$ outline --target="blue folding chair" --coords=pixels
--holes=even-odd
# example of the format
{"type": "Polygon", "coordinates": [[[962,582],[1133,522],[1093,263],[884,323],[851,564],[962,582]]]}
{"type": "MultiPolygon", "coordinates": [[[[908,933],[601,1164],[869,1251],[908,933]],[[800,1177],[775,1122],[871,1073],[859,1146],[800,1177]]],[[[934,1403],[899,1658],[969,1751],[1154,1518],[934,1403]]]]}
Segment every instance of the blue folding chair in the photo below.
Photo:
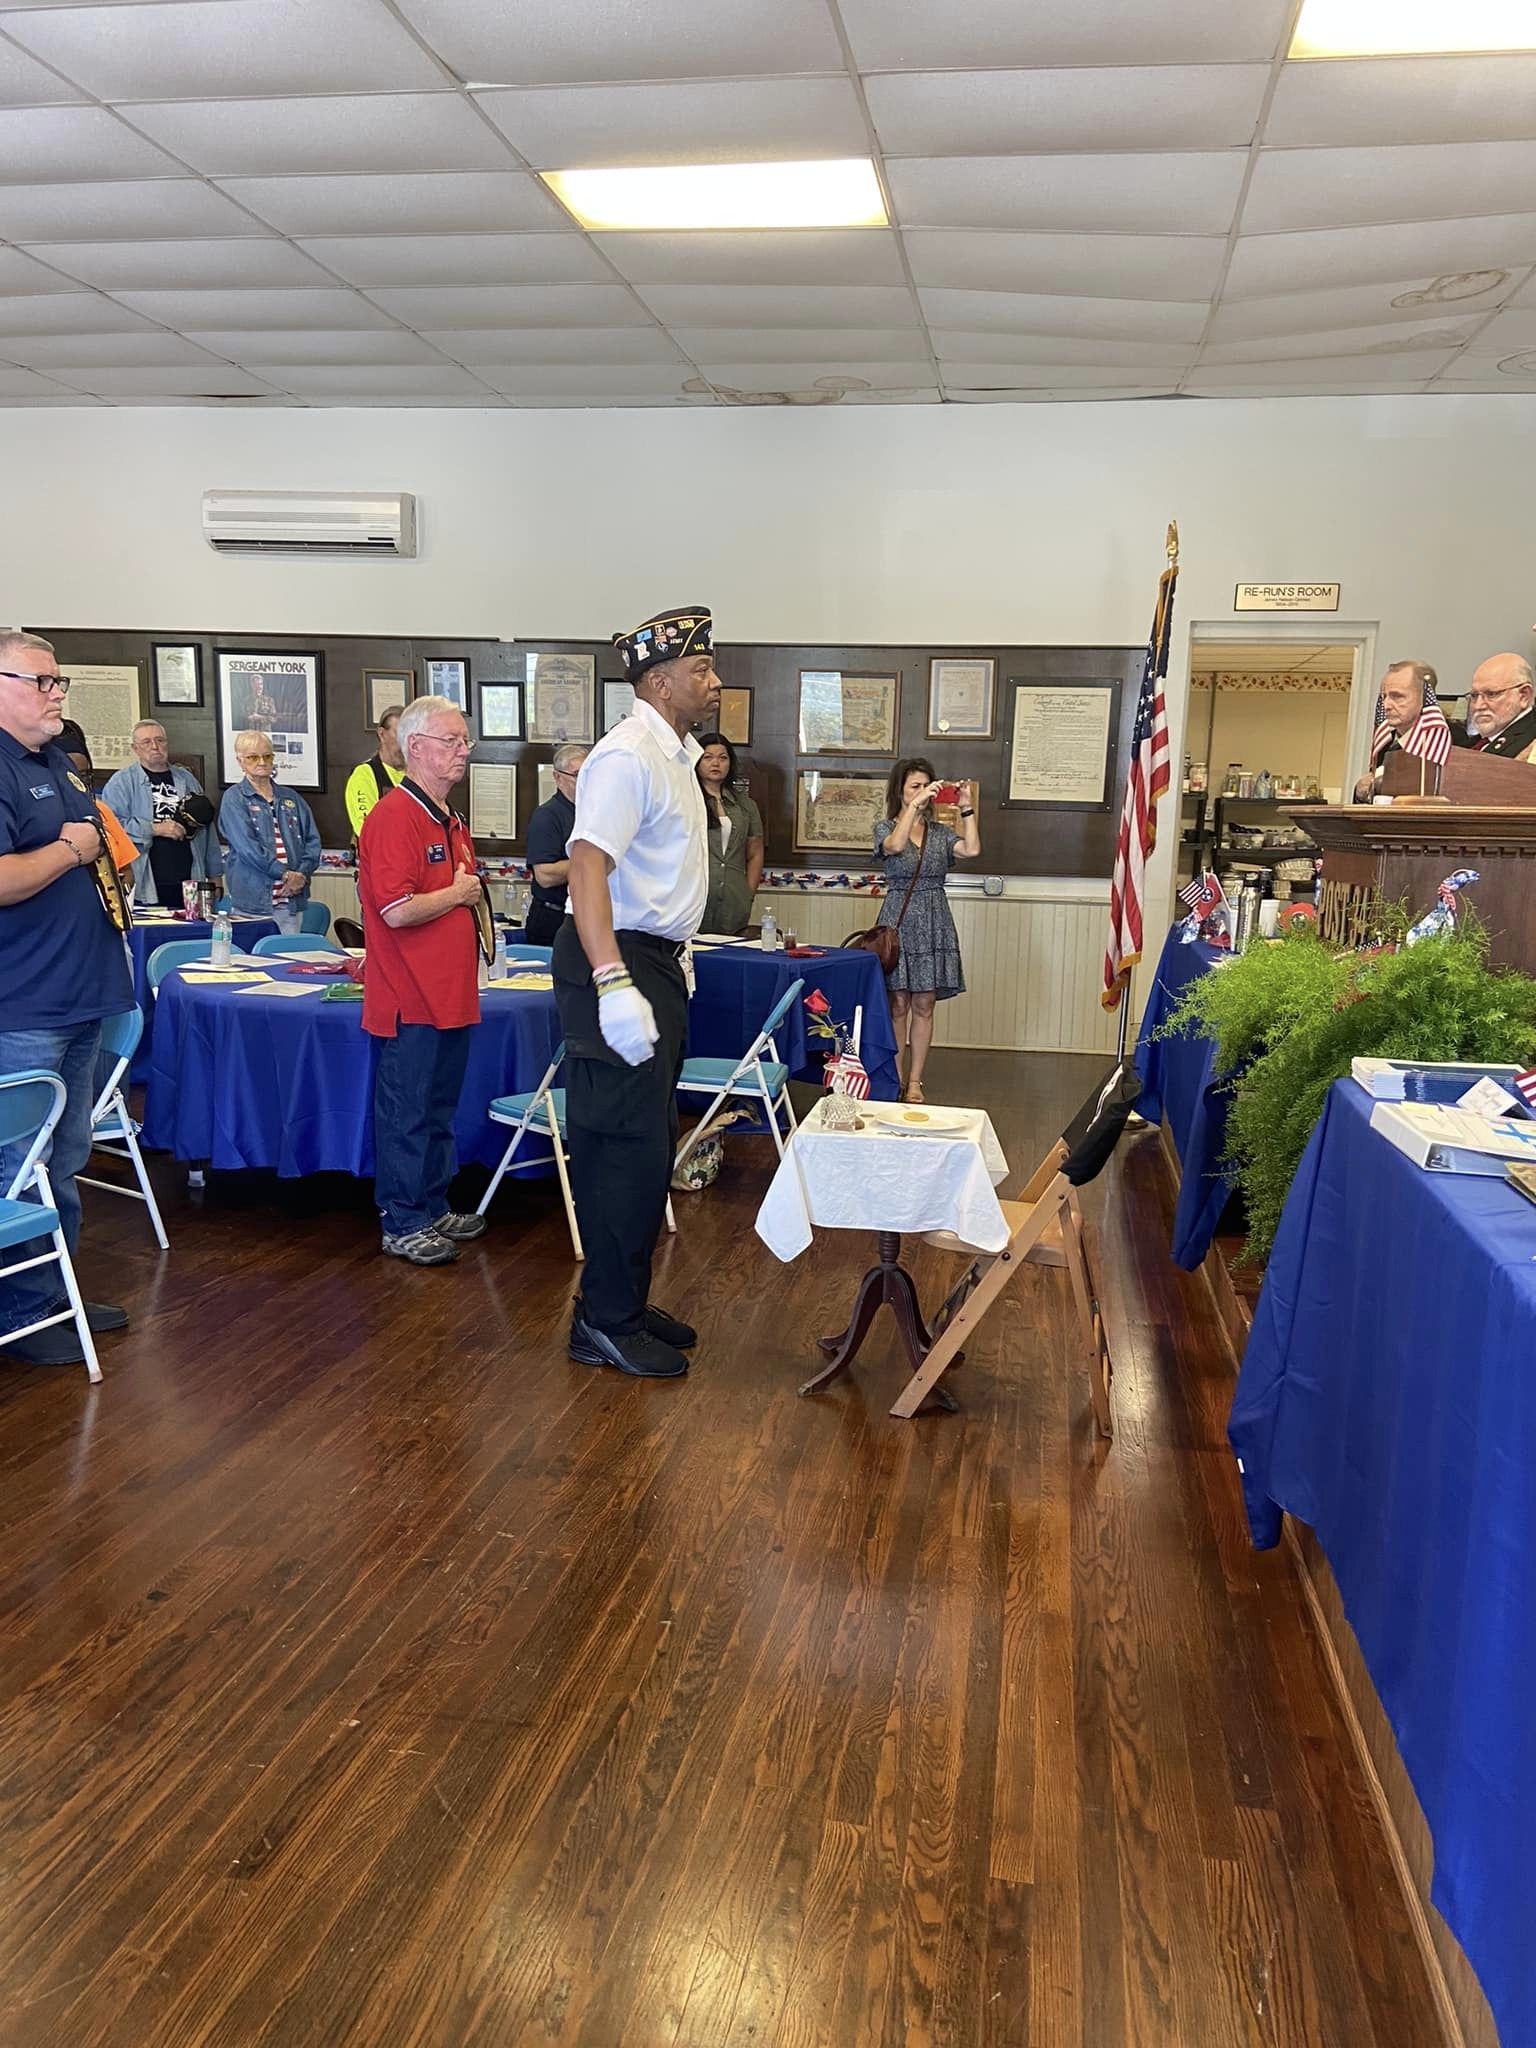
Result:
{"type": "Polygon", "coordinates": [[[58,1263],[69,1307],[7,1333],[1,1342],[8,1344],[59,1323],[74,1321],[91,1382],[102,1380],[89,1325],[48,1178],[44,1157],[66,1102],[66,1090],[60,1077],[50,1072],[31,1070],[0,1077],[0,1144],[28,1147],[18,1170],[0,1198],[0,1255],[10,1247],[41,1238],[51,1239],[52,1250],[0,1266],[0,1280],[52,1263],[58,1263]],[[30,1191],[35,1200],[23,1199],[30,1191]]]}
{"type": "Polygon", "coordinates": [[[251,950],[253,956],[298,952],[322,954],[338,960],[344,957],[340,948],[327,937],[306,931],[295,934],[269,934],[256,941],[251,950]]]}
{"type": "MultiPolygon", "coordinates": [[[[487,1112],[492,1122],[513,1126],[511,1140],[475,1212],[484,1216],[525,1137],[535,1135],[549,1141],[564,1204],[574,1256],[579,1262],[584,1256],[568,1174],[563,1129],[565,1114],[565,1090],[553,1086],[555,1076],[564,1060],[564,1043],[557,1046],[547,1071],[534,1091],[492,1099],[487,1112]]],[[[525,1163],[549,1164],[547,1157],[525,1163]]]]}
{"type": "Polygon", "coordinates": [[[301,930],[303,934],[323,936],[330,932],[332,911],[325,903],[313,899],[305,905],[301,914],[301,930]]]}
{"type": "Polygon", "coordinates": [[[773,1035],[803,991],[803,979],[797,979],[785,990],[741,1059],[686,1058],[678,1084],[679,1093],[711,1095],[710,1103],[679,1148],[674,1164],[675,1175],[723,1102],[734,1096],[761,1103],[781,1159],[786,1148],[777,1117],[781,1107],[787,1116],[789,1136],[797,1126],[788,1091],[789,1069],[779,1058],[773,1035]]]}
{"type": "Polygon", "coordinates": [[[506,944],[505,957],[508,963],[548,968],[552,962],[552,948],[520,942],[506,944]]]}
{"type": "Polygon", "coordinates": [[[138,1183],[137,1189],[79,1174],[78,1183],[145,1202],[160,1250],[169,1251],[168,1239],[138,1141],[141,1125],[132,1117],[121,1087],[142,1034],[145,1017],[137,1006],[104,1021],[102,1028],[102,1050],[113,1062],[92,1111],[92,1148],[105,1152],[108,1156],[127,1160],[133,1167],[138,1183]]]}
{"type": "Polygon", "coordinates": [[[151,991],[156,993],[165,974],[195,960],[207,962],[211,956],[211,939],[170,941],[157,947],[150,953],[146,965],[146,980],[151,991]]]}

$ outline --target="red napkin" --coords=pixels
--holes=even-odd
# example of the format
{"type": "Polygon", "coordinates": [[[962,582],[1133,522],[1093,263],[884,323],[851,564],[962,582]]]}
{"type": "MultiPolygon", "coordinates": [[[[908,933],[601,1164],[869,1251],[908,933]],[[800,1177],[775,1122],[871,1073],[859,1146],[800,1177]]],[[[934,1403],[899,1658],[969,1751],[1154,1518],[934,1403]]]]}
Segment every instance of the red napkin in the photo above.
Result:
{"type": "Polygon", "coordinates": [[[798,945],[785,948],[787,958],[806,959],[822,957],[826,950],[805,945],[798,945]]]}

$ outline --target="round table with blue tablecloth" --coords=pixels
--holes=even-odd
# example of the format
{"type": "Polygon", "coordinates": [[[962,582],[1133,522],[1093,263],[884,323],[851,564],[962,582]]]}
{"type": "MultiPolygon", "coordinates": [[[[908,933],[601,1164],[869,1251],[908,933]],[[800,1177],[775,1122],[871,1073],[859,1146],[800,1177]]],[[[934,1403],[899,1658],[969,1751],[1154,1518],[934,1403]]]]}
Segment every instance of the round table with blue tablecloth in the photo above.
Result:
{"type": "MultiPolygon", "coordinates": [[[[753,944],[695,946],[696,993],[690,1005],[688,1054],[698,1057],[735,1058],[747,1049],[779,997],[797,979],[804,980],[806,995],[818,988],[827,998],[833,1019],[851,1029],[857,1007],[863,1009],[861,1055],[875,1099],[894,1100],[899,1092],[897,1050],[885,980],[875,954],[855,948],[820,948],[819,957],[797,958],[784,951],[766,953],[753,944]]],[[[796,1001],[775,1035],[778,1050],[794,1079],[819,1085],[830,1042],[809,1036],[803,1003],[796,1001]]]]}
{"type": "MultiPolygon", "coordinates": [[[[168,943],[211,940],[212,924],[203,920],[187,920],[168,913],[159,915],[136,909],[134,923],[128,934],[135,998],[145,1016],[144,1030],[130,1070],[130,1080],[138,1085],[148,1082],[155,997],[148,984],[148,961],[157,948],[168,943]]],[[[233,948],[237,952],[249,952],[259,939],[277,932],[278,926],[270,917],[232,915],[233,948]]]]}
{"type": "MultiPolygon", "coordinates": [[[[324,1000],[331,979],[307,976],[270,956],[257,963],[274,985],[303,988],[301,997],[268,993],[268,983],[197,984],[175,971],[162,981],[156,1006],[144,1124],[145,1143],[224,1170],[266,1169],[286,1178],[325,1172],[373,1175],[373,1084],[378,1042],[362,1032],[361,1003],[324,1000]]],[[[509,1134],[485,1113],[492,1098],[537,1088],[560,1040],[553,991],[483,989],[455,1130],[459,1164],[497,1165],[509,1134]]]]}

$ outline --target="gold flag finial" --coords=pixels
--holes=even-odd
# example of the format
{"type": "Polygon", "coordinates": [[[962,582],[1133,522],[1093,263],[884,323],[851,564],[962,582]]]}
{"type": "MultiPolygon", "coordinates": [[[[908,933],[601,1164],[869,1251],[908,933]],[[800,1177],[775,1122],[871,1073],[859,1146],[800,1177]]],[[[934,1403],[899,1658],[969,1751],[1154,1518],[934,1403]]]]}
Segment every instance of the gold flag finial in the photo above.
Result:
{"type": "Polygon", "coordinates": [[[1177,523],[1175,521],[1168,524],[1165,543],[1168,560],[1171,566],[1177,566],[1179,555],[1179,540],[1177,523]]]}

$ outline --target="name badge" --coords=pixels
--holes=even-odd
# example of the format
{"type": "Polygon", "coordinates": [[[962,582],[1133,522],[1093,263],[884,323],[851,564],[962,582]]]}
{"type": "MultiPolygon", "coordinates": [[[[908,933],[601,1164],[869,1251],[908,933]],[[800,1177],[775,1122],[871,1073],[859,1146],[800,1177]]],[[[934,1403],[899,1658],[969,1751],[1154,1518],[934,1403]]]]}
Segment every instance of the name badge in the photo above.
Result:
{"type": "Polygon", "coordinates": [[[427,861],[431,864],[445,863],[448,857],[446,845],[439,843],[428,845],[426,852],[427,861]]]}
{"type": "Polygon", "coordinates": [[[33,798],[39,801],[57,796],[56,788],[50,783],[32,786],[30,792],[33,798]]]}

